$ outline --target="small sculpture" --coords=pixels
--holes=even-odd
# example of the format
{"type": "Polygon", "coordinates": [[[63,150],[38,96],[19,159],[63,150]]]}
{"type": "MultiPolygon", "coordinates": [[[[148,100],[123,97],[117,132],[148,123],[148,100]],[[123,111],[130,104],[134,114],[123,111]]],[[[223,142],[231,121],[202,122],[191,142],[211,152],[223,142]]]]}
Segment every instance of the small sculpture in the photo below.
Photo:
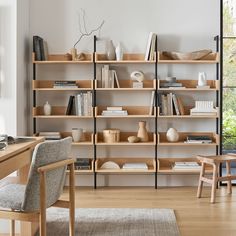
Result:
{"type": "Polygon", "coordinates": [[[128,138],[128,142],[131,143],[136,143],[140,141],[140,138],[136,136],[129,136],[128,138]]]}
{"type": "Polygon", "coordinates": [[[176,129],[174,128],[169,128],[166,134],[166,137],[169,142],[177,142],[179,139],[179,135],[176,129]]]}
{"type": "Polygon", "coordinates": [[[44,115],[48,116],[51,115],[51,106],[48,102],[48,100],[44,105],[43,109],[44,111],[44,115]]]}
{"type": "Polygon", "coordinates": [[[146,121],[140,121],[139,123],[139,127],[138,131],[137,136],[138,137],[140,138],[141,142],[148,142],[149,139],[148,134],[146,127],[146,121]]]}
{"type": "Polygon", "coordinates": [[[204,72],[199,72],[198,77],[198,86],[202,87],[200,86],[206,86],[207,84],[206,73],[204,72]]]}
{"type": "Polygon", "coordinates": [[[144,78],[144,73],[141,71],[133,71],[130,76],[132,80],[136,80],[138,82],[143,82],[144,78]]]}

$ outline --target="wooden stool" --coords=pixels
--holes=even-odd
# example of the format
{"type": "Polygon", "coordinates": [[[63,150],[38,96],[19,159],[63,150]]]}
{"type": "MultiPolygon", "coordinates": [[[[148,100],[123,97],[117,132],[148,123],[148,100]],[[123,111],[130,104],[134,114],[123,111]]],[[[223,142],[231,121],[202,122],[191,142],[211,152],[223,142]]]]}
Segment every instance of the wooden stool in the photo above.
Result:
{"type": "Polygon", "coordinates": [[[201,164],[202,164],[200,173],[198,189],[197,196],[199,198],[201,197],[203,182],[204,182],[208,183],[212,185],[211,196],[211,203],[214,203],[215,201],[216,189],[218,181],[227,181],[227,191],[228,193],[232,193],[232,187],[231,180],[232,180],[236,179],[236,175],[231,175],[231,165],[230,167],[231,162],[236,161],[236,155],[231,154],[229,155],[209,156],[197,156],[197,159],[200,160],[201,164]],[[213,174],[212,179],[204,177],[205,173],[206,164],[212,165],[213,167],[213,174]],[[219,174],[219,168],[221,163],[226,163],[226,172],[227,170],[226,176],[220,177],[219,174]]]}

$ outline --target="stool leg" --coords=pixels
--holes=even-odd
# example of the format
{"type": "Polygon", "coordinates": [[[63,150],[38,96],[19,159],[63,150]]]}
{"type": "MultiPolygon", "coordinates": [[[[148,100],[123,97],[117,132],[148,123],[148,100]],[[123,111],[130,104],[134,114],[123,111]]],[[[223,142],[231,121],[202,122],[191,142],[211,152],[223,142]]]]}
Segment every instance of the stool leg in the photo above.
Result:
{"type": "Polygon", "coordinates": [[[217,176],[218,168],[218,164],[214,164],[213,167],[213,176],[212,183],[211,198],[211,203],[215,203],[216,189],[217,184],[218,180],[217,176]]]}
{"type": "Polygon", "coordinates": [[[205,170],[205,164],[206,163],[202,162],[201,171],[200,172],[199,181],[197,195],[198,198],[201,198],[202,190],[203,183],[202,178],[203,176],[204,178],[205,170]]]}
{"type": "MultiPolygon", "coordinates": [[[[232,186],[230,178],[227,182],[227,193],[231,194],[232,192],[232,186]]],[[[230,176],[231,174],[231,170],[230,161],[229,163],[227,160],[226,165],[227,176],[230,176]]]]}
{"type": "MultiPolygon", "coordinates": [[[[10,236],[15,236],[15,220],[10,220],[10,236]]],[[[13,209],[12,211],[14,211],[13,209]]]]}

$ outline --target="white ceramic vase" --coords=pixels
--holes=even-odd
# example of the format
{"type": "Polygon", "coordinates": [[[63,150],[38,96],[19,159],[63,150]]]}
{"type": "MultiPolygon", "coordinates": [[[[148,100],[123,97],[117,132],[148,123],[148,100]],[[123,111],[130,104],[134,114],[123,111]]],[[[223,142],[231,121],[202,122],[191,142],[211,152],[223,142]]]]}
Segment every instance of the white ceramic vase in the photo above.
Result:
{"type": "Polygon", "coordinates": [[[44,115],[49,116],[47,115],[51,115],[51,109],[52,111],[51,106],[48,102],[48,100],[44,105],[43,109],[44,111],[44,115]]]}
{"type": "Polygon", "coordinates": [[[72,137],[74,142],[78,142],[82,140],[81,139],[83,132],[82,128],[72,128],[72,137]]]}
{"type": "Polygon", "coordinates": [[[116,56],[116,60],[119,61],[123,60],[123,49],[120,43],[121,42],[119,42],[115,50],[116,56]]]}
{"type": "Polygon", "coordinates": [[[108,61],[109,60],[115,60],[116,59],[115,48],[113,44],[112,40],[109,40],[107,43],[107,52],[106,53],[108,61]]]}
{"type": "Polygon", "coordinates": [[[177,142],[179,139],[179,135],[176,129],[172,128],[169,128],[166,134],[166,137],[169,142],[177,142]]]}
{"type": "Polygon", "coordinates": [[[207,84],[206,73],[204,72],[199,72],[198,77],[198,86],[206,86],[207,84]]]}

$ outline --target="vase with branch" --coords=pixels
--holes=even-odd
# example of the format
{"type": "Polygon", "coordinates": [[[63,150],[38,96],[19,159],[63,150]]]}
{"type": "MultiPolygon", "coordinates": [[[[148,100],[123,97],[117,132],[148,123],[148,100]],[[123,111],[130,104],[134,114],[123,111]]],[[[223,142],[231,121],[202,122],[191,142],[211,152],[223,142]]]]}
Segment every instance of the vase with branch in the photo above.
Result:
{"type": "Polygon", "coordinates": [[[72,60],[83,60],[85,59],[85,55],[83,53],[79,53],[78,55],[76,47],[78,43],[82,40],[83,37],[88,37],[94,33],[98,31],[99,31],[100,34],[100,31],[105,22],[104,20],[102,21],[100,25],[93,29],[89,30],[88,29],[86,24],[85,15],[85,10],[83,9],[81,9],[82,15],[82,17],[80,13],[79,14],[79,27],[80,35],[76,42],[74,44],[73,48],[71,50],[72,60]]]}

